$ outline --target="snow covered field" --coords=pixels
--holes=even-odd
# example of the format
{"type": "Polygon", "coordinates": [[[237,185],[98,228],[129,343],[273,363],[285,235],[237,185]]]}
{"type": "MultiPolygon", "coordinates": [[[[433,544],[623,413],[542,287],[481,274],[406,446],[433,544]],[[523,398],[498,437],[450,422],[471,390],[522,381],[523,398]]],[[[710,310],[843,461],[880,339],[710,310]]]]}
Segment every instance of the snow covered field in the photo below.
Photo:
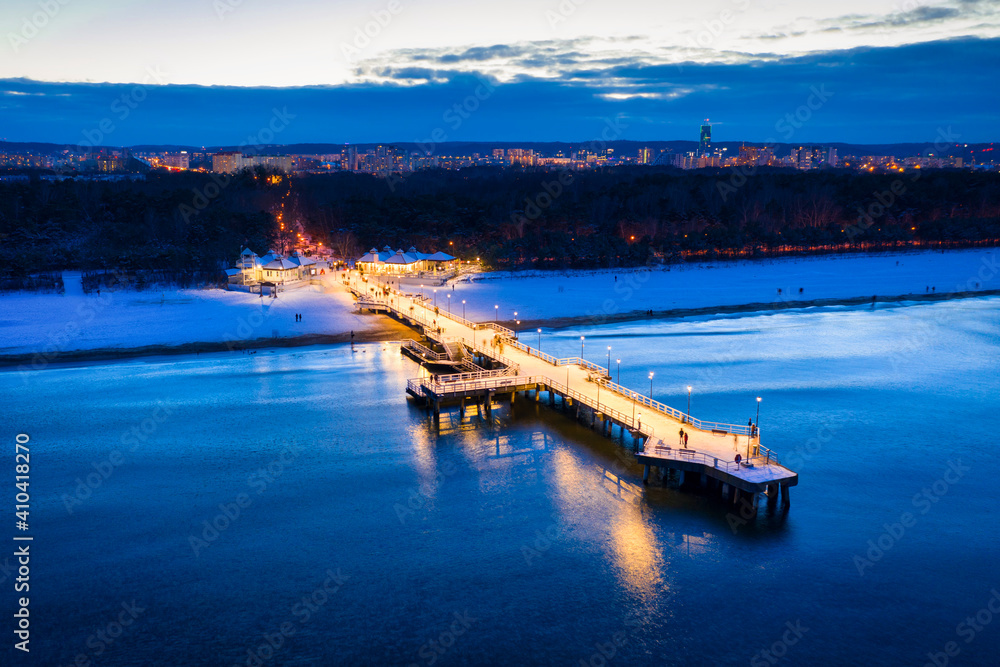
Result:
{"type": "MultiPolygon", "coordinates": [[[[560,273],[539,272],[479,274],[474,281],[438,287],[437,301],[441,310],[462,314],[462,299],[469,319],[494,320],[496,303],[500,320],[531,321],[586,316],[599,325],[603,318],[651,309],[657,311],[860,297],[923,294],[928,287],[936,287],[936,293],[972,290],[1000,289],[1000,249],[864,256],[840,256],[784,259],[759,262],[704,264],[653,270],[584,271],[560,273]]],[[[326,275],[327,292],[318,292],[319,287],[282,292],[277,300],[222,289],[122,291],[85,295],[79,285],[79,274],[65,273],[65,295],[17,293],[0,295],[0,355],[28,354],[52,357],[67,351],[154,346],[175,346],[191,343],[234,343],[262,338],[357,332],[377,329],[385,319],[353,312],[352,297],[337,284],[334,275],[326,275]],[[295,313],[303,313],[303,322],[295,322],[295,313]]]]}
{"type": "Polygon", "coordinates": [[[130,348],[157,345],[173,346],[196,342],[239,342],[274,336],[286,337],[314,334],[333,334],[364,330],[378,326],[376,318],[357,316],[352,308],[353,298],[341,289],[322,294],[317,287],[280,292],[278,299],[262,298],[255,294],[214,289],[123,291],[102,291],[100,295],[83,293],[77,273],[65,272],[66,291],[65,295],[18,293],[0,295],[0,354],[42,353],[47,356],[69,351],[109,348],[130,348]],[[296,312],[304,315],[301,322],[294,321],[296,312]]]}
{"type": "MultiPolygon", "coordinates": [[[[501,273],[481,274],[471,282],[457,282],[451,301],[459,314],[462,299],[466,299],[469,319],[494,320],[494,304],[499,306],[499,320],[513,320],[515,310],[522,321],[585,316],[600,322],[601,318],[652,309],[657,312],[675,309],[687,309],[861,297],[924,294],[928,288],[936,288],[936,293],[976,290],[1000,289],[1000,249],[938,252],[926,251],[902,254],[829,256],[779,259],[751,262],[701,263],[654,270],[629,270],[501,273]]],[[[438,304],[443,303],[444,291],[438,290],[438,304]]]]}

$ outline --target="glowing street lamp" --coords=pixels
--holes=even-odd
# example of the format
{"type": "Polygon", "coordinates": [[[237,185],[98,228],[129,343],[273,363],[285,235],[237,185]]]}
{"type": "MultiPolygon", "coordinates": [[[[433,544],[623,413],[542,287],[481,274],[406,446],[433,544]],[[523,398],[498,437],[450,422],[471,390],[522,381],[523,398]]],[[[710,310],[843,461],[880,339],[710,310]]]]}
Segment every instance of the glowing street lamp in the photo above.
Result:
{"type": "Polygon", "coordinates": [[[607,373],[609,378],[611,377],[610,372],[610,356],[611,346],[607,346],[607,352],[608,356],[607,363],[607,373]]]}
{"type": "Polygon", "coordinates": [[[689,386],[687,386],[688,396],[687,417],[687,421],[690,422],[690,410],[691,396],[692,388],[689,384],[689,386]]]}
{"type": "Polygon", "coordinates": [[[467,318],[466,317],[466,300],[462,300],[463,308],[463,319],[467,318]]]}
{"type": "Polygon", "coordinates": [[[538,349],[540,353],[541,351],[540,344],[542,328],[538,328],[537,330],[538,338],[538,349]]]}
{"type": "Polygon", "coordinates": [[[435,308],[437,307],[436,304],[436,295],[438,290],[436,289],[433,290],[434,296],[434,304],[435,308]]]}
{"type": "Polygon", "coordinates": [[[621,360],[617,358],[617,384],[621,385],[620,384],[620,364],[621,360]]]}
{"type": "Polygon", "coordinates": [[[754,426],[759,434],[759,417],[760,405],[762,398],[757,396],[757,406],[756,417],[754,426]]]}
{"type": "Polygon", "coordinates": [[[653,379],[654,373],[650,371],[649,375],[650,385],[650,398],[652,401],[653,395],[653,379]]]}
{"type": "Polygon", "coordinates": [[[495,323],[498,323],[498,305],[495,305],[495,323]]]}
{"type": "Polygon", "coordinates": [[[447,294],[448,300],[448,306],[449,316],[451,313],[451,300],[452,296],[449,292],[449,294],[447,294]]]}
{"type": "Polygon", "coordinates": [[[584,358],[584,342],[585,338],[586,337],[582,336],[580,337],[581,343],[581,353],[580,357],[582,361],[584,358]]]}

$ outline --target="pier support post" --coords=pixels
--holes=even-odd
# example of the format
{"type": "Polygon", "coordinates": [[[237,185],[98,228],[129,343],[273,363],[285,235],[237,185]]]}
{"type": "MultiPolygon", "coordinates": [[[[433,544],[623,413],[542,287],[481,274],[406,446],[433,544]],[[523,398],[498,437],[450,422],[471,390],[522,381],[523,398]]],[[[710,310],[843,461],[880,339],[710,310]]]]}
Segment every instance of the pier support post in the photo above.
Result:
{"type": "Polygon", "coordinates": [[[648,480],[650,472],[650,466],[651,465],[647,464],[644,467],[643,478],[643,482],[644,484],[648,484],[648,480]]]}
{"type": "Polygon", "coordinates": [[[777,502],[777,498],[779,487],[777,484],[768,484],[767,502],[767,506],[769,510],[773,510],[777,502]]]}
{"type": "Polygon", "coordinates": [[[460,416],[463,420],[465,416],[466,404],[466,398],[463,397],[460,402],[460,416]]]}
{"type": "Polygon", "coordinates": [[[548,391],[549,403],[550,407],[554,407],[555,405],[555,393],[550,386],[549,388],[548,386],[548,391]]]}
{"type": "Polygon", "coordinates": [[[513,406],[515,402],[516,395],[517,391],[512,391],[510,397],[510,404],[513,406]]]}

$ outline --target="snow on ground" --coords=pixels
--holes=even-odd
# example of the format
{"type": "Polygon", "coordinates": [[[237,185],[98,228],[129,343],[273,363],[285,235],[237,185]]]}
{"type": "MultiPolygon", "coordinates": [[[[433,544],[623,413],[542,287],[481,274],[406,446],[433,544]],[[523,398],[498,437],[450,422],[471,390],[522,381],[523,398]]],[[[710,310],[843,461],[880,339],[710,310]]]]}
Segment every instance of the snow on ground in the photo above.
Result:
{"type": "MultiPolygon", "coordinates": [[[[1000,249],[861,256],[857,255],[783,259],[758,262],[692,264],[669,269],[479,274],[474,281],[438,287],[437,301],[441,310],[462,314],[462,299],[469,319],[494,320],[494,304],[499,305],[499,319],[537,320],[589,315],[599,324],[601,317],[651,309],[655,311],[816,299],[924,294],[926,288],[935,287],[938,293],[975,289],[1000,289],[1000,249]]],[[[77,350],[236,341],[310,334],[334,334],[378,328],[381,318],[354,314],[351,297],[332,274],[324,276],[324,286],[282,292],[277,300],[219,289],[123,291],[84,295],[78,273],[64,273],[65,295],[18,293],[0,295],[0,354],[38,353],[47,354],[77,350]],[[295,322],[295,312],[303,314],[303,322],[295,322]]],[[[420,288],[407,286],[405,291],[418,292],[420,288]]]]}
{"type": "Polygon", "coordinates": [[[65,272],[66,294],[11,293],[0,295],[0,354],[37,353],[47,354],[64,351],[109,348],[128,348],[155,345],[178,345],[195,342],[243,341],[273,336],[289,337],[307,334],[333,334],[364,330],[378,326],[376,318],[359,316],[353,312],[353,298],[330,277],[326,293],[319,292],[320,286],[280,292],[277,299],[241,292],[212,289],[151,289],[139,292],[102,290],[100,295],[83,293],[78,272],[65,272]],[[295,322],[295,313],[303,314],[302,322],[295,322]]]}
{"type": "MultiPolygon", "coordinates": [[[[1000,249],[946,251],[927,251],[878,255],[846,255],[779,259],[750,262],[725,262],[692,264],[662,269],[501,273],[481,274],[469,282],[456,282],[451,302],[459,315],[462,299],[466,300],[469,319],[494,320],[494,305],[499,305],[499,320],[523,320],[536,320],[587,315],[600,322],[602,317],[651,309],[655,311],[838,298],[924,294],[928,288],[936,288],[936,293],[975,290],[1000,289],[1000,249]]],[[[443,292],[439,289],[437,297],[440,306],[443,292]]]]}

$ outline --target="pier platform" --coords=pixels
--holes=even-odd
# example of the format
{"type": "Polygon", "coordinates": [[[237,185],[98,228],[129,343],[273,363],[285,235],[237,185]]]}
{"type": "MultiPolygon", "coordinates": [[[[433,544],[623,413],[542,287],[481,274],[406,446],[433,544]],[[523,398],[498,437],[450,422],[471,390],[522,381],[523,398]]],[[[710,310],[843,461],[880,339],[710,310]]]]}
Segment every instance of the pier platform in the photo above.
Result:
{"type": "Polygon", "coordinates": [[[606,368],[577,357],[557,358],[519,342],[512,331],[496,322],[473,322],[434,306],[425,296],[376,287],[355,274],[344,283],[358,297],[357,308],[390,315],[415,327],[445,351],[439,353],[416,341],[404,341],[403,352],[422,363],[468,364],[464,373],[430,375],[408,381],[406,392],[438,413],[442,408],[458,404],[463,411],[470,400],[489,410],[498,396],[513,399],[519,392],[540,400],[544,393],[550,405],[571,409],[611,438],[616,430],[619,438],[629,437],[638,462],[645,466],[644,481],[648,479],[651,467],[698,477],[701,481],[720,485],[723,495],[743,492],[756,503],[757,494],[764,493],[772,500],[779,494],[788,504],[790,487],[798,484],[798,474],[782,465],[777,455],[761,444],[761,433],[745,425],[706,421],[695,418],[633,390],[609,381],[606,368]],[[683,443],[681,430],[687,435],[687,447],[683,443]]]}

